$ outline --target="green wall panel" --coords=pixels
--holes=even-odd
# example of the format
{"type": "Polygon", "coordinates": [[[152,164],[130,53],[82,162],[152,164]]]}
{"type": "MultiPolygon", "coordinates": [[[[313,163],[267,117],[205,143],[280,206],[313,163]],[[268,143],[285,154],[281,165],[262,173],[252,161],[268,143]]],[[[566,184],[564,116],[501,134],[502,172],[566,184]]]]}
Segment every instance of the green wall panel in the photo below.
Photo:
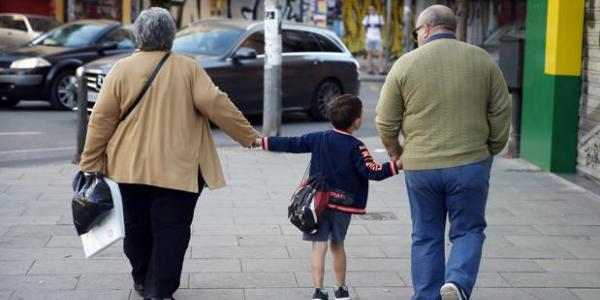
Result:
{"type": "Polygon", "coordinates": [[[577,126],[581,80],[579,76],[560,76],[548,75],[544,73],[545,64],[546,32],[548,0],[529,0],[527,4],[527,15],[525,53],[521,139],[521,157],[539,166],[548,171],[563,173],[573,173],[576,169],[577,126]]]}
{"type": "Polygon", "coordinates": [[[527,5],[527,14],[523,90],[522,124],[521,135],[521,157],[533,163],[546,169],[550,169],[552,141],[548,138],[552,135],[552,122],[554,107],[553,99],[554,89],[554,76],[544,75],[545,57],[545,45],[547,10],[547,0],[528,0],[527,5]]]}
{"type": "Polygon", "coordinates": [[[560,173],[572,173],[576,172],[577,143],[579,108],[579,98],[581,86],[581,81],[580,77],[566,76],[555,76],[554,101],[555,105],[553,126],[552,153],[550,171],[560,173]]]}

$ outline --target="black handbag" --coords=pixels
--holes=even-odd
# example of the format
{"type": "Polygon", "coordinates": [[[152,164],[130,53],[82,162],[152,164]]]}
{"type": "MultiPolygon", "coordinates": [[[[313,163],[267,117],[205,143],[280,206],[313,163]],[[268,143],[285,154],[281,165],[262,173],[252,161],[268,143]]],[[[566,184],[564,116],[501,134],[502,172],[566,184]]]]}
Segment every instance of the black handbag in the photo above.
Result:
{"type": "Polygon", "coordinates": [[[73,197],[71,205],[74,225],[78,234],[81,235],[86,233],[103,219],[110,211],[113,207],[113,202],[110,189],[101,174],[91,174],[87,175],[80,171],[76,175],[73,181],[73,189],[75,193],[73,197]]]}
{"type": "MultiPolygon", "coordinates": [[[[86,174],[80,171],[75,176],[72,184],[74,193],[71,204],[74,225],[78,235],[85,234],[101,221],[110,211],[113,207],[113,201],[110,189],[104,179],[104,175],[99,173],[86,174]]],[[[159,71],[171,53],[167,52],[158,64],[133,103],[121,118],[119,122],[122,122],[133,110],[140,102],[159,71]]]]}

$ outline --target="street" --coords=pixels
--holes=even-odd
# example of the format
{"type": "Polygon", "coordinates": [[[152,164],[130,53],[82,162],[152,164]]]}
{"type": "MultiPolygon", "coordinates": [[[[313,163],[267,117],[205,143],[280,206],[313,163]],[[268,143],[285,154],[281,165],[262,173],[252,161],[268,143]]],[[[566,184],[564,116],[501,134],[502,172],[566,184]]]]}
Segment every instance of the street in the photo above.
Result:
{"type": "MultiPolygon", "coordinates": [[[[15,109],[0,109],[0,167],[32,166],[43,163],[72,161],[75,155],[76,145],[76,113],[69,111],[55,111],[45,102],[21,102],[15,109]]],[[[372,136],[377,134],[374,123],[374,111],[382,82],[362,82],[360,89],[360,96],[364,104],[363,127],[357,132],[357,136],[372,136]]],[[[283,135],[298,135],[312,131],[323,130],[331,127],[328,122],[313,122],[305,113],[284,113],[282,131],[283,135]]],[[[232,146],[236,143],[217,129],[214,129],[215,139],[218,146],[232,146]]],[[[260,130],[262,119],[258,116],[249,116],[250,121],[260,130]]]]}

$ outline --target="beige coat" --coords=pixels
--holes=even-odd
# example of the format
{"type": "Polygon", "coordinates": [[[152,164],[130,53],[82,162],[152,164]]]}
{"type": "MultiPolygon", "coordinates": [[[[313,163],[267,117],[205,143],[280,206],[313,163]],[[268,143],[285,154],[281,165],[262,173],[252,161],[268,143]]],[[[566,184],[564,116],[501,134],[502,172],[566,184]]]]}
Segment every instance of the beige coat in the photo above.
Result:
{"type": "Polygon", "coordinates": [[[243,146],[249,147],[259,135],[230,100],[211,80],[205,71],[192,59],[173,53],[165,63],[142,100],[126,119],[119,124],[119,119],[131,105],[165,52],[154,51],[150,52],[138,52],[117,62],[105,80],[89,122],[85,146],[80,165],[82,172],[102,172],[117,182],[149,185],[192,192],[198,192],[197,176],[199,168],[209,188],[214,189],[226,185],[212,135],[209,120],[243,146]]]}

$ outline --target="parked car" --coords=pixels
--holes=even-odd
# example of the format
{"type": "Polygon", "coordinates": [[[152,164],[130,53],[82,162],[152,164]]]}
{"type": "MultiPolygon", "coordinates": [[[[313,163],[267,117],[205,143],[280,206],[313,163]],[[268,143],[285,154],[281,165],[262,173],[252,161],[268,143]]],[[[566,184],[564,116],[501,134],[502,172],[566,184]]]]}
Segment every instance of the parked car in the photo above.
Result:
{"type": "Polygon", "coordinates": [[[60,22],[50,17],[33,15],[28,15],[8,13],[0,13],[0,48],[25,45],[38,36],[60,25],[60,22]]]}
{"type": "MultiPolygon", "coordinates": [[[[284,111],[307,111],[314,119],[323,120],[328,119],[327,104],[334,96],[344,93],[357,94],[359,89],[358,74],[358,63],[337,36],[331,31],[317,27],[294,23],[283,23],[282,28],[282,105],[284,111]]],[[[226,92],[243,113],[248,114],[262,113],[263,107],[264,27],[262,22],[242,20],[219,19],[196,22],[177,33],[172,50],[192,57],[205,69],[216,85],[226,92]]],[[[81,70],[87,83],[88,110],[91,111],[104,78],[114,63],[123,56],[103,59],[89,63],[81,70]]]]}
{"type": "Polygon", "coordinates": [[[0,107],[7,107],[14,106],[21,100],[48,100],[55,109],[73,109],[76,105],[76,96],[77,88],[75,70],[85,63],[101,57],[133,52],[135,48],[133,34],[130,28],[115,21],[103,20],[83,20],[63,25],[35,39],[27,46],[0,50],[0,107]]]}

